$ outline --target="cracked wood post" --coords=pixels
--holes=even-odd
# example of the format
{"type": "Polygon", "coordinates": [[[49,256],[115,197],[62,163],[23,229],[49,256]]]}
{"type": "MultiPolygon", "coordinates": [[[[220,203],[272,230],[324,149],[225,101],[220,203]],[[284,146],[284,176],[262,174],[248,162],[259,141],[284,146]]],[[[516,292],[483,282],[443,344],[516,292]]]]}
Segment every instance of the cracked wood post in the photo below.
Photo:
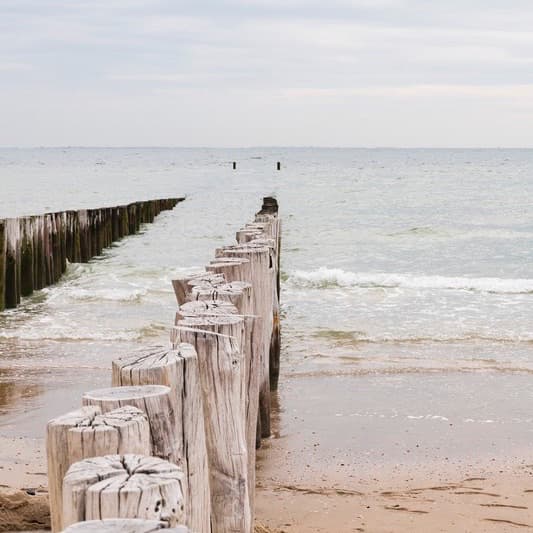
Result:
{"type": "Polygon", "coordinates": [[[178,305],[181,305],[188,300],[188,296],[192,287],[199,284],[207,284],[213,286],[219,285],[225,283],[225,280],[223,276],[214,274],[209,272],[193,273],[171,281],[173,286],[178,305]]]}
{"type": "MultiPolygon", "coordinates": [[[[219,262],[206,267],[210,270],[221,269],[228,271],[229,267],[224,265],[224,259],[227,257],[231,259],[248,259],[248,263],[242,263],[241,268],[233,268],[233,272],[252,284],[254,297],[254,303],[253,314],[262,318],[263,347],[260,353],[260,363],[261,370],[259,400],[259,414],[261,435],[264,439],[271,435],[270,418],[270,374],[269,370],[270,348],[273,318],[272,307],[272,294],[273,271],[272,252],[268,246],[242,244],[244,245],[229,246],[217,250],[216,255],[219,262]]],[[[227,281],[235,281],[229,277],[227,281]]]]}
{"type": "Polygon", "coordinates": [[[88,520],[99,520],[109,518],[136,518],[156,520],[164,522],[170,527],[183,524],[185,520],[184,475],[179,467],[167,461],[154,457],[130,454],[88,458],[74,463],[66,473],[63,485],[63,521],[65,526],[88,520]]]}
{"type": "Polygon", "coordinates": [[[183,526],[179,526],[172,528],[168,528],[166,523],[158,520],[134,519],[106,519],[102,520],[94,520],[82,522],[78,522],[65,529],[62,533],[153,533],[164,529],[164,533],[191,533],[187,527],[183,526]]]}
{"type": "Polygon", "coordinates": [[[145,414],[136,408],[126,407],[102,415],[99,407],[84,407],[49,421],[47,425],[47,448],[48,482],[52,531],[56,532],[62,530],[62,485],[65,474],[71,464],[85,458],[101,455],[131,453],[149,455],[151,450],[149,425],[145,414]]]}
{"type": "Polygon", "coordinates": [[[243,383],[245,339],[244,322],[242,318],[234,315],[204,316],[188,316],[178,321],[176,331],[177,341],[190,343],[195,347],[198,357],[204,404],[204,414],[209,462],[210,483],[212,514],[211,524],[213,533],[227,533],[234,532],[251,533],[252,529],[250,502],[248,490],[248,467],[245,420],[245,393],[243,383]]]}
{"type": "MultiPolygon", "coordinates": [[[[256,455],[255,450],[256,446],[260,375],[259,358],[262,345],[262,326],[260,318],[253,316],[253,299],[252,284],[242,281],[237,281],[214,287],[202,285],[193,286],[189,297],[194,301],[204,301],[210,303],[222,300],[233,304],[245,321],[246,339],[245,360],[246,366],[245,377],[246,405],[246,437],[248,457],[248,466],[250,506],[253,523],[255,503],[255,475],[256,455]]],[[[187,312],[187,304],[177,313],[187,312]]],[[[232,263],[237,266],[240,263],[232,263]]]]}
{"type": "Polygon", "coordinates": [[[128,386],[99,389],[84,393],[82,400],[84,405],[94,405],[100,407],[103,413],[125,406],[133,406],[143,411],[147,416],[150,428],[152,450],[150,454],[169,461],[177,465],[181,468],[183,460],[183,447],[178,438],[174,408],[170,393],[170,388],[162,385],[145,385],[143,386],[128,386]]]}
{"type": "Polygon", "coordinates": [[[134,354],[113,361],[113,373],[112,382],[113,386],[129,386],[155,384],[164,385],[170,388],[170,394],[177,422],[178,441],[183,443],[183,467],[188,486],[187,511],[187,524],[194,533],[210,533],[210,503],[209,478],[203,412],[203,403],[198,364],[198,358],[193,346],[183,343],[172,349],[161,347],[148,348],[134,354]]]}

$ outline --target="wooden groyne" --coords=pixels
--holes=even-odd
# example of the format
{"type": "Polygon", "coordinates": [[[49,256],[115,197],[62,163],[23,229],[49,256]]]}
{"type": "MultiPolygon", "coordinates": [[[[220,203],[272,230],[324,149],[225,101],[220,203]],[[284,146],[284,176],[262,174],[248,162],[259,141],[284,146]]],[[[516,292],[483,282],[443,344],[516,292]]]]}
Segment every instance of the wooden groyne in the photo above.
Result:
{"type": "Polygon", "coordinates": [[[142,201],[115,207],[66,211],[34,216],[4,219],[0,220],[0,310],[17,307],[22,297],[31,295],[35,291],[56,283],[67,268],[67,262],[76,263],[88,262],[91,258],[101,254],[104,249],[123,237],[138,232],[142,223],[151,223],[161,211],[173,209],[183,198],[170,198],[142,201]]]}
{"type": "Polygon", "coordinates": [[[52,531],[117,531],[146,532],[167,528],[184,533],[252,533],[254,526],[256,449],[263,438],[270,435],[270,391],[278,385],[280,340],[279,317],[279,267],[281,232],[277,201],[266,197],[254,221],[237,231],[237,243],[216,250],[215,256],[205,270],[173,281],[178,306],[168,345],[144,349],[112,361],[112,388],[94,390],[83,394],[82,408],[49,421],[47,429],[47,449],[52,531]]]}

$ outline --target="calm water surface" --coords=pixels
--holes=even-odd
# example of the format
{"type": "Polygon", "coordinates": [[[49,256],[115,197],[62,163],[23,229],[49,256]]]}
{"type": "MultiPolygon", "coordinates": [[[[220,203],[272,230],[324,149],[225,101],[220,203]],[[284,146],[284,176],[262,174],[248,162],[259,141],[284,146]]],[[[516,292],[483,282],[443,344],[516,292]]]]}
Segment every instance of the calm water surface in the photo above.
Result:
{"type": "MultiPolygon", "coordinates": [[[[176,307],[169,280],[181,272],[204,266],[213,256],[215,247],[233,242],[235,230],[253,217],[263,195],[277,194],[283,215],[283,375],[287,378],[318,376],[358,376],[382,386],[379,407],[385,414],[392,404],[402,405],[409,420],[431,416],[447,418],[450,394],[445,403],[420,401],[429,394],[433,399],[452,382],[458,403],[472,400],[459,394],[468,384],[469,375],[491,374],[477,397],[478,410],[467,418],[480,423],[517,420],[530,433],[533,422],[515,407],[532,401],[533,387],[523,387],[533,370],[533,150],[263,149],[147,149],[66,148],[62,149],[0,149],[0,217],[88,207],[110,206],[140,199],[187,195],[187,200],[143,228],[142,233],[125,239],[88,264],[71,266],[60,284],[34,294],[17,309],[0,314],[0,432],[7,435],[41,434],[46,419],[78,405],[81,391],[108,384],[110,363],[113,358],[141,345],[165,342],[176,307]],[[389,381],[393,380],[396,400],[387,405],[389,381]],[[457,385],[457,375],[464,376],[464,387],[457,385]],[[282,161],[282,172],[274,170],[277,160],[282,161]],[[232,160],[238,161],[237,172],[230,169],[232,160]]],[[[364,400],[359,415],[377,414],[364,400]]]]}

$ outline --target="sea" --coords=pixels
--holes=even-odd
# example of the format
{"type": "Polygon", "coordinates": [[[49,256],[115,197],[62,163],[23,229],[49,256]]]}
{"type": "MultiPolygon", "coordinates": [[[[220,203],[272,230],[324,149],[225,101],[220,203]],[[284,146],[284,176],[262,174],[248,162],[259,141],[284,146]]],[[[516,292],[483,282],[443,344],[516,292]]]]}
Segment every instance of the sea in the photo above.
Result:
{"type": "Polygon", "coordinates": [[[394,428],[424,420],[436,429],[456,423],[471,427],[465,445],[491,425],[496,444],[505,450],[511,433],[524,447],[533,436],[533,150],[511,149],[215,148],[4,148],[0,149],[0,218],[63,210],[112,206],[145,199],[186,196],[186,200],[141,228],[141,233],[123,239],[86,264],[71,264],[60,282],[25,299],[18,308],[0,313],[0,434],[7,436],[42,436],[47,419],[79,406],[82,391],[109,385],[111,360],[141,347],[167,343],[176,308],[170,280],[186,272],[202,269],[214,256],[215,247],[234,243],[235,232],[258,212],[263,196],[276,195],[282,219],[282,321],[281,410],[284,387],[299,395],[313,394],[313,383],[328,383],[323,396],[335,395],[336,382],[343,391],[343,406],[330,407],[329,416],[389,420],[394,428]]]}

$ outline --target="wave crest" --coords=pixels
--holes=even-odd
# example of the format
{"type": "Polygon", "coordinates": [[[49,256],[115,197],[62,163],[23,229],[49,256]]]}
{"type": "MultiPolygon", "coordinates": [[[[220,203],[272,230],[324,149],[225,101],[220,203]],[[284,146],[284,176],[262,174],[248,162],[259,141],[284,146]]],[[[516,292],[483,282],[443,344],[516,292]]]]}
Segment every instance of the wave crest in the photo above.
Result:
{"type": "Polygon", "coordinates": [[[312,271],[296,270],[288,274],[286,280],[288,284],[298,287],[323,288],[345,287],[378,288],[438,289],[449,290],[462,290],[480,292],[510,294],[533,294],[533,279],[513,279],[485,277],[479,278],[431,276],[391,273],[357,273],[335,268],[321,267],[312,271]]]}

